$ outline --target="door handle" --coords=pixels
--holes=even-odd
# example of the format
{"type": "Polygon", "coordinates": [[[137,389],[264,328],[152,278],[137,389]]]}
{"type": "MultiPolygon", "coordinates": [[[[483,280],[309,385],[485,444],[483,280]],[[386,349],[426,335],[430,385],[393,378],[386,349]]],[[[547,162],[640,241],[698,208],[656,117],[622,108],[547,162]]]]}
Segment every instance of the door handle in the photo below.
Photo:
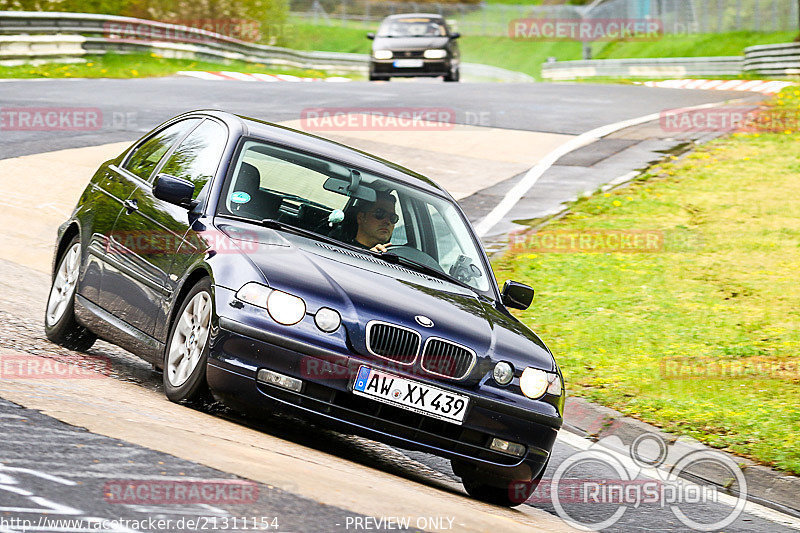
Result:
{"type": "Polygon", "coordinates": [[[125,209],[127,214],[130,214],[138,210],[138,204],[137,200],[133,199],[128,199],[123,202],[123,206],[125,209]]]}

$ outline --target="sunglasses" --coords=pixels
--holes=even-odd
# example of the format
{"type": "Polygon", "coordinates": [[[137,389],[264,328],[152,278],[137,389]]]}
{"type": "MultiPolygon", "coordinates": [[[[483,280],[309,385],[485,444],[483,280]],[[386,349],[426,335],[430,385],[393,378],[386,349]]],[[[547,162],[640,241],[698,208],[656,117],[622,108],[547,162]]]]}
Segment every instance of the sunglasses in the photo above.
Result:
{"type": "Polygon", "coordinates": [[[388,217],[391,224],[396,224],[399,220],[399,216],[394,213],[390,213],[386,210],[382,208],[379,208],[371,212],[372,216],[377,220],[382,221],[388,217]]]}

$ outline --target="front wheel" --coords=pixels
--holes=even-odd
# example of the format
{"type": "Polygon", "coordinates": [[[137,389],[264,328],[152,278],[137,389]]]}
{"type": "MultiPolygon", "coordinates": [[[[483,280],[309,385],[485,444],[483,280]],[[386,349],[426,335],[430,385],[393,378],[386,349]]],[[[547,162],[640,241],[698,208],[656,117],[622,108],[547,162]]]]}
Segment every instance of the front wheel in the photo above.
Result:
{"type": "Polygon", "coordinates": [[[87,350],[93,345],[97,338],[92,332],[77,323],[74,312],[74,302],[77,283],[80,271],[81,247],[79,237],[75,236],[70,242],[57,267],[47,304],[45,316],[45,333],[48,339],[53,342],[72,350],[83,351],[87,350]]]}
{"type": "Polygon", "coordinates": [[[466,471],[456,462],[452,468],[461,479],[465,489],[470,496],[478,500],[505,507],[513,507],[523,504],[534,492],[542,480],[547,469],[546,463],[536,477],[529,481],[514,481],[510,480],[505,484],[499,486],[487,483],[476,471],[466,471]]]}
{"type": "Polygon", "coordinates": [[[458,82],[460,79],[460,69],[457,68],[453,70],[448,74],[444,76],[444,81],[447,82],[458,82]]]}
{"type": "Polygon", "coordinates": [[[210,278],[205,278],[196,284],[185,297],[172,324],[166,348],[163,376],[165,395],[173,402],[194,402],[203,398],[207,393],[206,369],[209,346],[209,336],[213,311],[213,303],[210,278]]]}

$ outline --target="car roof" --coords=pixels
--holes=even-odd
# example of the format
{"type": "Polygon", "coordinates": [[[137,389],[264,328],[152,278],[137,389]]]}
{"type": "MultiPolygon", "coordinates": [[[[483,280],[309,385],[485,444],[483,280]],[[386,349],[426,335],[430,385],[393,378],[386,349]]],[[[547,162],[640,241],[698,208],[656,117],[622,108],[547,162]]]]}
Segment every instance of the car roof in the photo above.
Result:
{"type": "Polygon", "coordinates": [[[432,13],[404,13],[400,14],[396,14],[387,16],[384,20],[389,19],[401,18],[412,17],[422,17],[436,19],[443,19],[443,15],[432,13]]]}
{"type": "Polygon", "coordinates": [[[372,173],[393,179],[402,183],[410,185],[453,199],[444,189],[428,178],[404,167],[373,155],[356,149],[318,136],[284,126],[257,119],[215,110],[204,110],[193,112],[215,117],[234,127],[238,126],[243,136],[254,137],[289,148],[315,155],[372,173]]]}

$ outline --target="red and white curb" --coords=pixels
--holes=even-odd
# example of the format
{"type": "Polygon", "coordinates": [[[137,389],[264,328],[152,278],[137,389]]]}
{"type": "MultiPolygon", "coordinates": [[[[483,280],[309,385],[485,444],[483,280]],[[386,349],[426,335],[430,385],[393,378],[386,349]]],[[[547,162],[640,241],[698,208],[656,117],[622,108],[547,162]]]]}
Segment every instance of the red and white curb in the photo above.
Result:
{"type": "Polygon", "coordinates": [[[766,94],[774,94],[786,87],[795,83],[784,81],[756,80],[718,80],[696,79],[674,79],[676,80],[652,81],[644,82],[643,85],[650,87],[690,89],[707,90],[748,91],[766,94]]]}
{"type": "Polygon", "coordinates": [[[320,81],[329,82],[346,82],[353,81],[349,78],[341,77],[312,78],[308,77],[300,77],[283,74],[274,75],[270,74],[254,73],[244,73],[228,71],[179,71],[176,75],[191,77],[205,80],[228,81],[273,82],[316,82],[320,81]]]}

